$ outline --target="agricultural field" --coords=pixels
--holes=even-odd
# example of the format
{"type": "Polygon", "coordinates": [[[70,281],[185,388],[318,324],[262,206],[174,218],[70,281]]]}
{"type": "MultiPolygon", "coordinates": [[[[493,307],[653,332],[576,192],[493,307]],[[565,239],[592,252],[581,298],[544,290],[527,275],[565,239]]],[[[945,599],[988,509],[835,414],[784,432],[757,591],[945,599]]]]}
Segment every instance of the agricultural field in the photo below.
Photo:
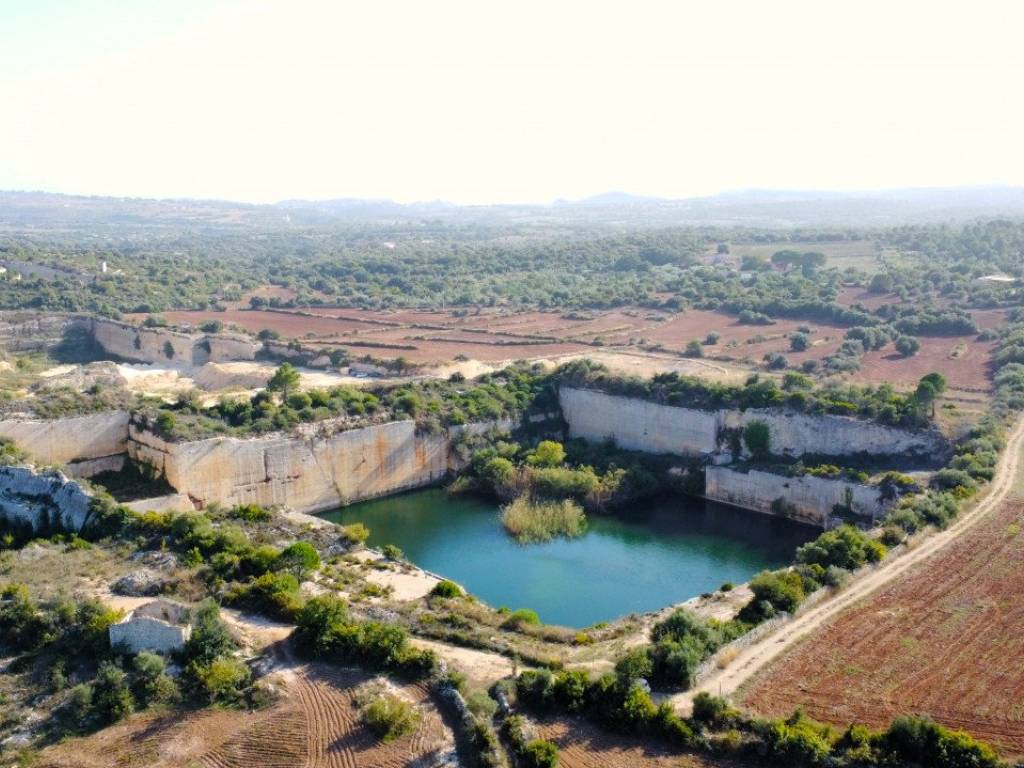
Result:
{"type": "MultiPolygon", "coordinates": [[[[485,308],[449,311],[383,311],[348,308],[307,307],[293,310],[171,311],[160,315],[171,324],[194,328],[213,320],[254,333],[270,328],[284,339],[297,339],[314,346],[346,348],[353,357],[368,355],[382,359],[402,358],[422,365],[442,365],[464,357],[494,366],[520,359],[553,360],[586,355],[625,354],[650,364],[631,365],[639,376],[662,371],[665,357],[684,362],[688,344],[702,342],[702,362],[690,363],[691,372],[716,375],[764,369],[768,356],[783,355],[791,369],[836,353],[848,328],[824,322],[777,319],[770,325],[742,324],[737,317],[720,311],[692,309],[677,313],[640,308],[576,312],[494,310],[485,308]],[[790,335],[805,332],[811,343],[802,351],[791,350],[790,335]]],[[[996,341],[979,341],[974,333],[948,336],[921,336],[918,354],[908,358],[897,353],[891,344],[864,355],[860,370],[851,375],[852,380],[875,385],[889,383],[901,388],[913,387],[923,374],[935,371],[944,374],[951,389],[983,393],[989,390],[989,365],[996,341]]],[[[980,328],[998,330],[1007,324],[1003,310],[976,310],[972,313],[980,328]]],[[[848,291],[840,299],[874,309],[896,297],[848,291]]],[[[140,320],[146,316],[133,314],[129,319],[140,320]]]]}
{"type": "Polygon", "coordinates": [[[89,737],[45,750],[39,755],[38,768],[98,768],[111,765],[162,768],[185,765],[206,768],[289,768],[355,768],[365,766],[397,768],[418,762],[430,766],[455,750],[453,736],[422,685],[402,686],[397,692],[419,708],[422,720],[414,733],[386,743],[376,738],[362,722],[353,698],[356,688],[373,678],[366,673],[322,665],[285,665],[276,673],[283,681],[283,700],[267,708],[251,712],[211,709],[188,713],[141,714],[89,737]]]}
{"type": "Polygon", "coordinates": [[[1021,537],[1024,524],[1024,482],[1018,469],[1017,482],[1009,498],[964,534],[902,578],[841,615],[761,673],[743,694],[745,704],[763,715],[786,715],[799,706],[814,718],[844,727],[852,721],[879,727],[900,713],[926,713],[944,725],[964,730],[998,747],[1005,757],[1024,756],[1024,669],[1019,662],[1024,655],[1024,607],[1018,599],[1024,587],[1024,549],[1021,537]]]}
{"type": "Polygon", "coordinates": [[[731,768],[744,764],[739,762],[697,755],[681,755],[678,751],[659,746],[634,737],[620,736],[598,728],[585,719],[564,717],[542,720],[537,725],[538,735],[557,744],[559,748],[559,767],[564,768],[731,768]]]}

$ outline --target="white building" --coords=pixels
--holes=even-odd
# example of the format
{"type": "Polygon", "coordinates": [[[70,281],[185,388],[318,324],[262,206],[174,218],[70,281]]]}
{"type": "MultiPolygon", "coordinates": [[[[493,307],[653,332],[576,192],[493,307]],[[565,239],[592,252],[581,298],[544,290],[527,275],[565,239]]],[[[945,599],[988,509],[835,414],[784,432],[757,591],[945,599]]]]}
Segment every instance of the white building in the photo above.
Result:
{"type": "Polygon", "coordinates": [[[169,653],[181,650],[191,635],[190,612],[185,606],[163,599],[158,599],[138,607],[119,622],[109,627],[109,638],[112,647],[120,651],[133,654],[143,651],[151,651],[161,653],[169,653]]]}

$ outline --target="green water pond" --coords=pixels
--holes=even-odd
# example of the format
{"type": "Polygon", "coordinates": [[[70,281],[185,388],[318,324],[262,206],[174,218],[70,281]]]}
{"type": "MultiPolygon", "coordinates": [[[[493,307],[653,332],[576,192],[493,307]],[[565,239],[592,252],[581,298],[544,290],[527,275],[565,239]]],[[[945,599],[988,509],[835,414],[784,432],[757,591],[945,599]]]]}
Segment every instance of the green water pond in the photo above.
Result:
{"type": "Polygon", "coordinates": [[[542,544],[520,545],[502,529],[498,504],[475,496],[450,495],[442,489],[433,488],[361,503],[323,514],[326,519],[345,524],[362,521],[371,531],[369,546],[397,545],[414,564],[455,581],[491,605],[534,609],[545,623],[581,628],[631,613],[651,611],[718,588],[725,582],[742,583],[761,570],[789,564],[797,547],[821,532],[807,525],[698,499],[675,497],[639,504],[627,512],[610,515],[590,514],[587,534],[574,540],[559,539],[542,544]]]}

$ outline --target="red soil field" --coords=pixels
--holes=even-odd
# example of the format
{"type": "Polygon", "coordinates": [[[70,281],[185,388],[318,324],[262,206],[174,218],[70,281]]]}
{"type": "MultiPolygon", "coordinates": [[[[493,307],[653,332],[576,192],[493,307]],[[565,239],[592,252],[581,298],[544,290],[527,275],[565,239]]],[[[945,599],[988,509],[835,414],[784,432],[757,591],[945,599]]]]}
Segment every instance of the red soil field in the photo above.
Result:
{"type": "Polygon", "coordinates": [[[991,386],[989,376],[991,357],[998,342],[978,342],[975,335],[948,337],[918,337],[922,347],[913,357],[905,358],[895,351],[891,344],[880,350],[866,353],[862,359],[861,370],[854,375],[855,380],[876,384],[888,382],[898,387],[913,387],[922,376],[933,371],[942,372],[951,388],[972,391],[988,391],[991,386]]]}
{"type": "Polygon", "coordinates": [[[895,715],[910,713],[928,714],[943,725],[967,731],[997,747],[1007,757],[1024,755],[1024,603],[1019,599],[1024,587],[1024,503],[1018,499],[1005,503],[933,557],[854,608],[847,610],[760,674],[744,693],[745,703],[759,713],[775,716],[787,715],[800,705],[814,718],[843,727],[853,721],[884,728],[895,715]]]}
{"type": "MultiPolygon", "coordinates": [[[[208,320],[217,320],[256,332],[269,327],[287,338],[297,338],[331,347],[347,347],[354,356],[369,355],[390,360],[402,356],[415,363],[444,363],[459,355],[490,363],[524,359],[548,358],[593,350],[631,347],[635,353],[659,344],[667,353],[682,354],[690,341],[705,339],[712,330],[721,335],[716,345],[702,347],[705,357],[759,368],[768,354],[780,353],[793,368],[810,359],[819,360],[837,351],[847,328],[819,322],[781,319],[770,325],[743,325],[734,317],[720,312],[692,309],[676,315],[641,308],[573,313],[532,311],[524,312],[485,308],[469,311],[378,311],[332,307],[312,307],[290,311],[260,311],[248,310],[167,312],[164,316],[170,323],[197,326],[208,320]],[[810,326],[811,347],[803,352],[791,352],[789,336],[803,326],[810,326]]],[[[979,392],[989,391],[989,363],[995,342],[978,342],[973,335],[950,337],[921,337],[921,350],[912,358],[903,358],[890,347],[866,354],[854,380],[875,384],[887,382],[904,388],[914,387],[922,375],[936,370],[946,376],[951,388],[979,392]]],[[[1001,310],[986,310],[973,313],[981,328],[995,328],[1006,324],[1001,310]]],[[[881,298],[861,292],[847,295],[850,300],[881,298]]]]}
{"type": "Polygon", "coordinates": [[[559,768],[728,768],[742,764],[708,756],[685,754],[638,739],[610,733],[599,729],[585,719],[579,718],[555,718],[538,723],[538,736],[554,741],[559,748],[559,768]]]}

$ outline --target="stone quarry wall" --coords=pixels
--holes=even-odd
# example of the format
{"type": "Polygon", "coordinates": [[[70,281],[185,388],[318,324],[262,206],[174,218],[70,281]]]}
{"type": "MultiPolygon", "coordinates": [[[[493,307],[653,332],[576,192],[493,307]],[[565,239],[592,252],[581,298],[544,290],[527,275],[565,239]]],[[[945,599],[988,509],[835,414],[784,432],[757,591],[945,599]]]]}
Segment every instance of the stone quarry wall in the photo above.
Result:
{"type": "Polygon", "coordinates": [[[25,523],[39,529],[44,519],[52,523],[58,521],[66,530],[80,531],[88,518],[91,496],[76,482],[71,480],[62,473],[54,470],[39,472],[34,467],[25,465],[0,466],[0,516],[11,522],[25,523]]]}
{"type": "Polygon", "coordinates": [[[608,395],[599,391],[562,387],[558,394],[564,418],[569,427],[569,436],[595,442],[602,442],[610,438],[621,448],[659,454],[700,455],[716,452],[718,445],[719,421],[715,412],[665,406],[638,399],[608,395]]]}
{"type": "Polygon", "coordinates": [[[110,411],[81,416],[47,420],[10,418],[0,420],[0,437],[11,440],[34,460],[45,465],[69,465],[69,472],[79,477],[87,477],[100,471],[121,468],[127,451],[129,414],[125,411],[110,411]]]}
{"type": "Polygon", "coordinates": [[[762,421],[769,426],[771,453],[796,458],[810,454],[840,456],[864,453],[876,456],[897,456],[903,458],[918,458],[930,463],[940,460],[949,452],[948,442],[938,433],[933,431],[917,431],[894,428],[863,420],[835,415],[812,415],[777,409],[751,409],[743,412],[722,410],[719,414],[722,427],[744,427],[752,421],[762,421]]]}
{"type": "Polygon", "coordinates": [[[768,423],[771,437],[771,449],[774,454],[795,457],[811,454],[838,456],[862,453],[905,457],[917,456],[934,461],[949,452],[947,442],[937,432],[904,430],[848,417],[802,414],[779,409],[766,409],[706,411],[656,404],[644,400],[610,395],[598,391],[561,387],[559,395],[564,417],[569,427],[570,436],[598,442],[612,437],[619,447],[653,453],[669,453],[683,455],[706,455],[727,447],[724,434],[728,428],[742,428],[753,420],[768,423]]]}
{"type": "Polygon", "coordinates": [[[201,365],[207,362],[218,362],[238,360],[253,360],[261,345],[248,337],[229,334],[189,334],[165,328],[148,328],[106,319],[93,318],[92,323],[92,334],[97,344],[106,352],[119,358],[135,362],[158,363],[169,365],[201,365]],[[168,355],[168,343],[173,353],[168,355]]]}
{"type": "Polygon", "coordinates": [[[790,509],[785,516],[816,525],[825,526],[835,504],[846,504],[848,490],[852,509],[856,514],[873,519],[884,514],[893,502],[884,500],[878,487],[841,480],[809,476],[789,477],[757,470],[743,471],[724,466],[707,466],[706,471],[706,498],[766,513],[775,513],[771,506],[776,499],[784,499],[790,509]]]}
{"type": "Polygon", "coordinates": [[[83,318],[70,315],[48,314],[26,311],[0,311],[0,349],[11,352],[32,351],[51,348],[59,344],[70,329],[83,324],[83,318]]]}
{"type": "Polygon", "coordinates": [[[229,505],[250,503],[287,506],[299,512],[317,512],[353,502],[428,485],[442,479],[453,466],[451,439],[446,435],[418,435],[413,421],[400,421],[330,434],[331,423],[320,423],[303,436],[271,436],[245,439],[222,437],[183,443],[167,442],[138,424],[130,424],[129,455],[137,461],[154,467],[174,489],[203,505],[215,500],[229,505]]]}

